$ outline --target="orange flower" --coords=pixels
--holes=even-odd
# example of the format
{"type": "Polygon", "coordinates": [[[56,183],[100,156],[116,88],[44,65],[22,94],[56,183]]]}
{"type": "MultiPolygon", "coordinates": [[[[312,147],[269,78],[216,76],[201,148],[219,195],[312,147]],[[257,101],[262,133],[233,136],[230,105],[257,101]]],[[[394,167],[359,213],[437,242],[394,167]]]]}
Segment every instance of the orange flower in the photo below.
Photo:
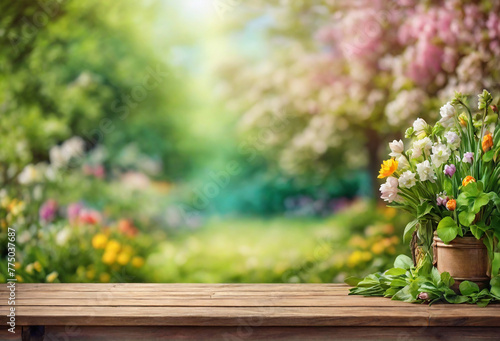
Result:
{"type": "Polygon", "coordinates": [[[391,159],[383,161],[381,165],[381,169],[380,169],[378,178],[383,178],[387,177],[391,175],[395,172],[398,167],[398,162],[395,160],[391,158],[391,159]]]}
{"type": "Polygon", "coordinates": [[[454,199],[450,199],[446,204],[446,208],[450,211],[454,211],[456,208],[456,200],[454,199]]]}
{"type": "Polygon", "coordinates": [[[465,120],[466,119],[460,116],[459,118],[459,122],[462,127],[466,127],[467,125],[467,121],[465,120]]]}
{"type": "Polygon", "coordinates": [[[483,152],[488,152],[486,151],[490,150],[493,145],[493,140],[491,132],[483,137],[482,144],[482,148],[483,152]]]}
{"type": "Polygon", "coordinates": [[[462,186],[466,186],[470,183],[472,182],[476,182],[476,179],[474,177],[470,176],[466,176],[463,180],[462,182],[462,186]]]}

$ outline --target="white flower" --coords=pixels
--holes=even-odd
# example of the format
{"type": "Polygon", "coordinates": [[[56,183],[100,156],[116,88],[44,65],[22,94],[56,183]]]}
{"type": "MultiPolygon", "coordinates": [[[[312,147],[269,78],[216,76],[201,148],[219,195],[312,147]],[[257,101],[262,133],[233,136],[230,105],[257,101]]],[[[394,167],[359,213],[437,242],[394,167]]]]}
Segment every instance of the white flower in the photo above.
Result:
{"type": "Polygon", "coordinates": [[[412,158],[416,158],[420,157],[423,153],[428,154],[432,147],[432,144],[431,140],[427,137],[425,137],[425,138],[418,140],[413,143],[412,156],[412,158]]]}
{"type": "Polygon", "coordinates": [[[436,177],[433,169],[430,164],[431,163],[427,160],[423,162],[416,165],[417,169],[417,172],[421,181],[425,181],[430,180],[428,181],[434,182],[434,181],[436,177]]]}
{"type": "Polygon", "coordinates": [[[62,246],[66,244],[70,237],[71,233],[71,231],[67,228],[63,228],[63,229],[59,231],[56,235],[56,244],[60,246],[62,246]]]}
{"type": "Polygon", "coordinates": [[[79,157],[83,156],[84,152],[84,148],[85,144],[82,138],[78,137],[79,136],[75,136],[67,140],[62,144],[61,149],[64,157],[68,162],[71,158],[75,157],[79,157]]]}
{"type": "Polygon", "coordinates": [[[394,177],[388,177],[385,183],[380,186],[381,198],[389,203],[393,201],[397,201],[401,199],[400,198],[398,194],[399,193],[398,184],[398,180],[394,177]]]}
{"type": "Polygon", "coordinates": [[[446,163],[451,155],[451,150],[441,143],[435,143],[433,147],[432,148],[432,152],[431,159],[434,166],[438,168],[439,167],[443,164],[446,163]]]}
{"type": "Polygon", "coordinates": [[[470,152],[466,152],[463,157],[462,162],[467,163],[473,164],[471,163],[473,163],[474,153],[470,152]]]}
{"type": "Polygon", "coordinates": [[[54,146],[50,149],[49,154],[51,165],[56,168],[60,168],[67,165],[71,159],[83,156],[84,152],[84,148],[85,144],[82,138],[76,136],[67,140],[60,146],[54,146]]]}
{"type": "Polygon", "coordinates": [[[414,121],[413,126],[415,133],[417,136],[422,133],[425,133],[426,128],[427,130],[428,125],[425,120],[421,119],[423,118],[418,118],[418,119],[414,121]]]}
{"type": "Polygon", "coordinates": [[[408,170],[401,174],[400,178],[399,179],[399,185],[404,188],[409,188],[413,187],[416,183],[416,177],[415,179],[416,174],[408,170]]]}
{"type": "Polygon", "coordinates": [[[50,149],[49,154],[50,162],[53,167],[58,168],[63,167],[66,163],[66,161],[61,149],[59,146],[54,146],[50,149]]]}
{"type": "Polygon", "coordinates": [[[461,140],[460,136],[456,133],[452,131],[449,131],[445,133],[444,136],[446,138],[447,142],[452,150],[457,150],[460,145],[461,140]]]}
{"type": "Polygon", "coordinates": [[[391,150],[391,152],[389,155],[393,157],[399,157],[404,151],[404,144],[402,140],[396,141],[398,140],[393,140],[393,142],[389,143],[389,146],[391,150]]]}
{"type": "Polygon", "coordinates": [[[40,173],[37,169],[33,164],[28,164],[18,176],[18,182],[23,185],[27,185],[31,184],[40,180],[40,173]]]}
{"type": "Polygon", "coordinates": [[[398,170],[404,170],[408,168],[409,168],[410,165],[407,159],[403,154],[396,159],[398,162],[398,170]]]}
{"type": "Polygon", "coordinates": [[[445,127],[449,127],[453,125],[454,123],[455,110],[453,106],[452,106],[450,102],[448,102],[440,108],[440,114],[442,118],[441,118],[439,122],[445,127]]]}

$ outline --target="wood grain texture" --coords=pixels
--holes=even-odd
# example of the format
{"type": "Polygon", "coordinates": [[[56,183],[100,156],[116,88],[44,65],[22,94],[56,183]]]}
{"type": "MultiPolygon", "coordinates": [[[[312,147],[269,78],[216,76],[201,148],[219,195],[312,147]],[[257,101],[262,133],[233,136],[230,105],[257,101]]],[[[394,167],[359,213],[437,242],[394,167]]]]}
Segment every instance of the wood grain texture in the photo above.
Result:
{"type": "MultiPolygon", "coordinates": [[[[58,328],[113,326],[152,326],[173,328],[184,326],[188,327],[255,328],[279,327],[282,331],[289,327],[342,328],[352,327],[375,328],[389,327],[394,328],[460,327],[500,327],[500,305],[494,304],[484,308],[468,305],[452,305],[438,304],[431,306],[392,301],[385,298],[369,298],[347,295],[349,286],[336,284],[18,284],[16,292],[16,321],[18,326],[43,325],[58,328]]],[[[8,307],[7,302],[8,290],[3,285],[0,289],[0,325],[6,325],[8,307]]]]}

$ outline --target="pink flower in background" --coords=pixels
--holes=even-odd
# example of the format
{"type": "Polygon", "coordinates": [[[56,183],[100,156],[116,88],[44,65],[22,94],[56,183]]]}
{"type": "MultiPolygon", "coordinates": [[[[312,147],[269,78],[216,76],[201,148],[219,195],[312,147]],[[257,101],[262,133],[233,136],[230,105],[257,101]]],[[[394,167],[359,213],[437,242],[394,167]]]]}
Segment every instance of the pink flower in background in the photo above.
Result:
{"type": "Polygon", "coordinates": [[[83,223],[92,225],[100,223],[102,221],[102,217],[100,213],[98,211],[90,209],[85,209],[85,208],[80,211],[79,220],[83,223]]]}
{"type": "Polygon", "coordinates": [[[104,166],[100,164],[95,166],[89,165],[90,164],[86,164],[82,166],[82,170],[85,175],[90,176],[95,176],[96,178],[103,179],[105,176],[105,170],[104,166]]]}
{"type": "Polygon", "coordinates": [[[103,165],[98,165],[93,168],[93,174],[96,178],[103,179],[105,176],[105,167],[104,169],[103,165]]]}
{"type": "Polygon", "coordinates": [[[72,224],[77,222],[79,218],[81,212],[84,207],[81,203],[71,203],[67,208],[67,215],[68,219],[72,224]]]}
{"type": "Polygon", "coordinates": [[[57,202],[53,199],[50,199],[43,203],[39,210],[39,214],[40,218],[42,221],[47,223],[51,222],[55,219],[57,212],[58,206],[57,202]]]}

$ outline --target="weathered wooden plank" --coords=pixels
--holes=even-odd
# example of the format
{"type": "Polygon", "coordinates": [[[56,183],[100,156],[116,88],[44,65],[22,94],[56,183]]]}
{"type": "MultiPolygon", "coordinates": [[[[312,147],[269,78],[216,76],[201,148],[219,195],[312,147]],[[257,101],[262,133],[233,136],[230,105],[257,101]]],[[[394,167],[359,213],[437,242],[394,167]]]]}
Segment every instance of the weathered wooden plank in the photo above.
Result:
{"type": "MultiPolygon", "coordinates": [[[[232,291],[256,292],[269,291],[286,292],[290,291],[301,292],[325,291],[338,290],[343,291],[350,287],[344,284],[253,284],[209,284],[187,283],[34,283],[30,284],[24,283],[17,283],[17,289],[25,291],[56,291],[60,290],[65,291],[124,291],[128,292],[136,290],[158,292],[164,291],[185,292],[191,292],[195,290],[198,292],[225,289],[232,291]]],[[[5,291],[6,287],[0,287],[0,291],[5,291]]]]}
{"type": "Polygon", "coordinates": [[[359,297],[353,298],[348,296],[316,297],[289,297],[285,296],[261,298],[241,297],[223,298],[215,297],[195,298],[197,297],[183,298],[164,297],[162,296],[146,298],[136,297],[132,295],[127,296],[121,295],[118,297],[113,296],[100,299],[94,298],[67,297],[45,298],[20,298],[16,300],[16,306],[119,306],[201,306],[209,307],[224,306],[229,306],[238,307],[242,306],[251,307],[281,306],[284,307],[354,307],[408,307],[408,303],[393,301],[388,299],[376,300],[372,298],[359,297]]]}
{"type": "Polygon", "coordinates": [[[467,328],[459,327],[447,328],[431,327],[394,327],[390,328],[382,327],[316,327],[312,330],[306,327],[256,327],[250,326],[228,327],[157,327],[153,326],[141,327],[134,327],[126,326],[112,330],[108,327],[64,326],[47,326],[45,335],[47,340],[62,340],[83,341],[92,340],[101,341],[142,340],[146,339],[155,340],[192,340],[217,341],[224,340],[231,341],[254,340],[289,340],[293,341],[302,340],[318,341],[343,340],[403,340],[422,341],[447,340],[454,341],[459,340],[463,341],[474,340],[497,340],[500,333],[500,328],[467,328]]]}
{"type": "MultiPolygon", "coordinates": [[[[239,326],[247,324],[254,324],[258,326],[404,326],[428,326],[428,313],[421,309],[412,309],[410,317],[406,307],[398,308],[364,307],[212,307],[208,309],[204,307],[136,307],[120,306],[112,307],[52,306],[23,306],[16,309],[17,315],[17,325],[108,325],[112,326],[129,325],[199,326],[239,326]]],[[[0,324],[4,324],[6,320],[4,308],[0,310],[0,324]]]]}

